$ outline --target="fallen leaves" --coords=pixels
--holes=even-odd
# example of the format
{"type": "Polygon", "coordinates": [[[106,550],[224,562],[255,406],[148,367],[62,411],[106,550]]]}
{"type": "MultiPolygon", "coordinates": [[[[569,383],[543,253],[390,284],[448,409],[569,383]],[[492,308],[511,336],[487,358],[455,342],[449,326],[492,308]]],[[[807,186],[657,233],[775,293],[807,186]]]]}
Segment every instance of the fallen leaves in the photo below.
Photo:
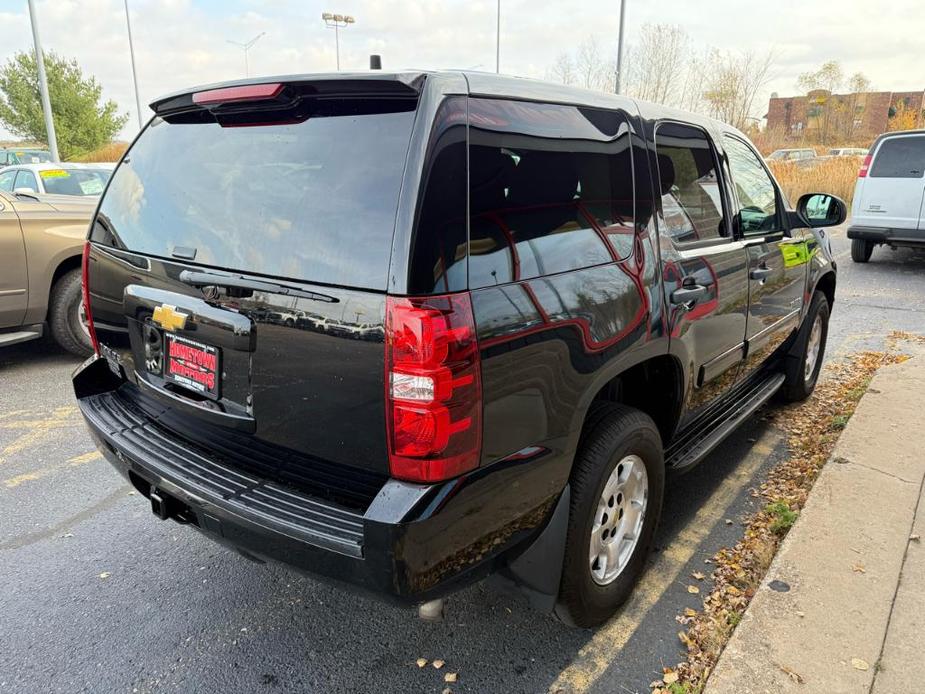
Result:
{"type": "Polygon", "coordinates": [[[458,678],[457,673],[453,672],[447,672],[444,676],[444,681],[447,683],[453,683],[457,682],[458,678]]]}
{"type": "Polygon", "coordinates": [[[786,674],[787,674],[790,679],[800,684],[804,684],[804,678],[798,673],[790,668],[780,664],[777,664],[778,668],[786,674]]]}
{"type": "Polygon", "coordinates": [[[866,570],[864,566],[861,562],[856,562],[852,567],[852,571],[856,573],[866,573],[866,570]]]}
{"type": "Polygon", "coordinates": [[[694,571],[691,575],[694,579],[700,580],[704,580],[706,576],[703,572],[698,571],[694,571]]]}
{"type": "Polygon", "coordinates": [[[98,577],[101,579],[106,579],[110,577],[112,572],[106,571],[100,573],[98,577]]]}
{"type": "Polygon", "coordinates": [[[865,671],[869,670],[869,664],[865,660],[858,658],[852,658],[850,662],[853,668],[861,671],[865,671]]]}
{"type": "MultiPolygon", "coordinates": [[[[674,668],[664,670],[672,679],[652,683],[653,693],[674,691],[680,687],[685,691],[701,691],[730,635],[739,622],[762,580],[781,541],[792,523],[781,523],[784,508],[795,516],[801,510],[820,470],[829,459],[834,445],[877,369],[884,365],[902,361],[902,356],[892,352],[863,352],[845,360],[828,364],[813,396],[805,402],[773,411],[768,415],[787,435],[790,452],[789,458],[774,468],[753,495],[764,502],[765,507],[744,521],[744,536],[732,547],[723,549],[713,558],[712,589],[703,599],[703,611],[684,610],[684,615],[677,618],[688,630],[678,636],[687,649],[686,660],[674,668]]],[[[785,666],[777,665],[793,681],[803,683],[802,675],[785,666]]],[[[852,659],[852,666],[862,670],[870,667],[862,659],[852,659]]],[[[851,567],[858,573],[865,573],[865,567],[860,562],[851,567]]],[[[700,592],[698,586],[690,585],[686,588],[692,595],[700,592]]],[[[697,581],[706,578],[700,571],[692,574],[697,581]]],[[[733,525],[733,519],[725,518],[725,525],[733,525]]]]}
{"type": "Polygon", "coordinates": [[[436,669],[440,669],[444,666],[445,662],[444,660],[440,659],[435,659],[432,664],[432,666],[436,669]]]}
{"type": "Polygon", "coordinates": [[[426,658],[417,658],[416,663],[419,668],[423,668],[427,665],[428,661],[426,658]]]}

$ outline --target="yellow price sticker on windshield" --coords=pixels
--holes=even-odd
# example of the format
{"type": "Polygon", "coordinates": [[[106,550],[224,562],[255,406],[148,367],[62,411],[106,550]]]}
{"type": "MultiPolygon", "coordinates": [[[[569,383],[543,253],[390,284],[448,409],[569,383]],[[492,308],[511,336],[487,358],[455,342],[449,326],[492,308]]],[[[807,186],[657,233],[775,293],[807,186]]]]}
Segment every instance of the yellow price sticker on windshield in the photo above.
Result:
{"type": "Polygon", "coordinates": [[[53,178],[68,177],[69,173],[64,170],[44,170],[39,172],[39,174],[43,179],[48,178],[53,178]]]}

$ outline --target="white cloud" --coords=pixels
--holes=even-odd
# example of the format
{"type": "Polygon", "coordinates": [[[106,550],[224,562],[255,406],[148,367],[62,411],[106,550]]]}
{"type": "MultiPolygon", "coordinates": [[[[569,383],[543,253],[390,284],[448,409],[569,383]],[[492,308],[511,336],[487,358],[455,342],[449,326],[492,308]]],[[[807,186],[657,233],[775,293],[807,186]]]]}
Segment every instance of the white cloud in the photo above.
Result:
{"type": "MultiPolygon", "coordinates": [[[[325,10],[353,14],[358,22],[340,32],[342,68],[365,69],[370,52],[382,54],[385,68],[495,68],[495,1],[423,0],[418,2],[369,0],[225,0],[130,0],[140,92],[144,104],[159,95],[193,85],[243,76],[244,63],[241,49],[228,43],[228,39],[244,42],[263,30],[266,34],[249,53],[252,74],[285,74],[334,70],[334,32],[325,28],[319,14],[325,10]]],[[[629,0],[626,36],[631,43],[634,30],[646,22],[667,22],[681,24],[696,42],[730,50],[777,50],[776,78],[767,91],[795,92],[797,75],[830,59],[840,60],[846,73],[865,71],[877,89],[925,89],[919,54],[925,6],[912,0],[894,0],[886,6],[864,0],[843,0],[835,11],[830,3],[817,0],[744,3],[734,0],[717,0],[708,5],[676,0],[651,3],[629,0]]],[[[104,94],[132,114],[123,136],[133,136],[136,125],[123,0],[39,0],[37,4],[44,48],[75,59],[103,85],[104,94]]],[[[501,63],[502,71],[542,78],[557,55],[595,34],[603,47],[615,50],[619,4],[608,0],[588,0],[582,3],[502,0],[501,63]]],[[[0,61],[32,46],[26,3],[21,2],[14,11],[0,11],[0,61]]]]}

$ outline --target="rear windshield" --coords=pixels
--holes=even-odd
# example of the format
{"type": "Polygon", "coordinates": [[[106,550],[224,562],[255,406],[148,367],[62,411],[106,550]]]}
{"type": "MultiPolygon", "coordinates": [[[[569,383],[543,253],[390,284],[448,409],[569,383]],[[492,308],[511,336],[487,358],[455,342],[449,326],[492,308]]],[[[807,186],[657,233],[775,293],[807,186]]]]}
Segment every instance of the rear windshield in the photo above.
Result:
{"type": "Polygon", "coordinates": [[[192,257],[195,264],[283,278],[381,290],[386,288],[390,251],[402,174],[414,116],[414,101],[384,101],[377,106],[344,100],[326,103],[303,122],[286,124],[248,124],[244,127],[223,126],[213,122],[171,122],[155,117],[115,172],[102,202],[92,238],[117,247],[161,257],[192,257]]]}
{"type": "Polygon", "coordinates": [[[903,137],[892,137],[884,139],[877,151],[869,175],[870,177],[901,178],[922,178],[925,170],[925,136],[907,136],[903,137]]]}

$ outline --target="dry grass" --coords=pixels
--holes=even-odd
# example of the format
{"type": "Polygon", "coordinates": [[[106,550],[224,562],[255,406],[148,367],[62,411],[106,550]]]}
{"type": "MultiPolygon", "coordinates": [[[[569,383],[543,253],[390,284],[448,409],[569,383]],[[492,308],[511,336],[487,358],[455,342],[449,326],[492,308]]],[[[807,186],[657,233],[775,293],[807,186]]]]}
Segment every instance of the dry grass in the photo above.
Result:
{"type": "Polygon", "coordinates": [[[799,166],[795,163],[771,161],[767,163],[792,205],[803,194],[811,192],[820,192],[834,195],[842,199],[850,206],[853,196],[858,171],[863,160],[861,157],[835,157],[821,161],[812,166],[799,166]]]}
{"type": "Polygon", "coordinates": [[[120,159],[127,148],[128,144],[124,142],[112,142],[88,153],[70,158],[71,161],[78,162],[115,162],[120,159]]]}

